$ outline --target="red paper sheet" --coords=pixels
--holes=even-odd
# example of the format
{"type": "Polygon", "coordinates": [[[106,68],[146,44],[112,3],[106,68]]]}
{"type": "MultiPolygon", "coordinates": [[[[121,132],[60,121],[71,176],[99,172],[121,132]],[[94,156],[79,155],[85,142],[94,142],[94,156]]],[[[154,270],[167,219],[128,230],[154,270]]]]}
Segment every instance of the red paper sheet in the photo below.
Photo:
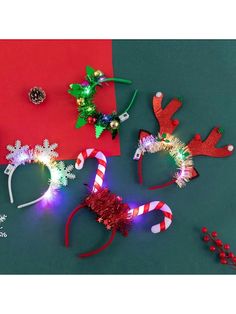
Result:
{"type": "MultiPolygon", "coordinates": [[[[14,144],[16,139],[20,139],[22,143],[32,146],[39,144],[46,138],[51,142],[59,144],[58,151],[61,159],[75,159],[82,149],[92,147],[103,150],[108,155],[120,155],[119,139],[112,140],[109,132],[104,131],[100,138],[96,140],[93,126],[87,125],[79,129],[74,128],[78,115],[75,97],[70,96],[67,92],[70,83],[80,82],[84,79],[86,64],[96,69],[100,69],[108,76],[113,77],[112,56],[112,40],[0,40],[0,47],[0,122],[0,163],[7,163],[5,158],[7,151],[6,144],[14,144]],[[45,102],[37,106],[31,103],[28,98],[28,90],[36,85],[43,88],[48,96],[45,102]]],[[[98,108],[105,113],[110,113],[116,109],[114,84],[112,83],[97,92],[95,99],[98,108]]]]}

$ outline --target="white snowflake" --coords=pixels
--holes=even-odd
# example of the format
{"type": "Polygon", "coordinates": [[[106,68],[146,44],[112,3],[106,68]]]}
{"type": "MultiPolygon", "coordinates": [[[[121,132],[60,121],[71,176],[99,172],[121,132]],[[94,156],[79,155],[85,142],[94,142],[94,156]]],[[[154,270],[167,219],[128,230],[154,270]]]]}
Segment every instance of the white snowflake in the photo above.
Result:
{"type": "Polygon", "coordinates": [[[7,215],[3,214],[5,215],[0,215],[0,224],[6,221],[7,215]]]}
{"type": "MultiPolygon", "coordinates": [[[[7,215],[3,214],[5,215],[0,215],[0,226],[0,230],[3,230],[3,227],[1,225],[3,223],[6,221],[7,215]]],[[[3,231],[0,231],[0,238],[6,238],[7,237],[7,233],[3,231]]]]}
{"type": "Polygon", "coordinates": [[[60,176],[60,182],[63,186],[67,186],[68,182],[68,179],[75,179],[75,175],[72,173],[70,172],[73,170],[74,166],[72,165],[65,166],[64,162],[62,161],[61,161],[57,164],[57,168],[59,172],[60,176]]]}
{"type": "Polygon", "coordinates": [[[16,139],[15,146],[9,145],[7,145],[7,149],[11,152],[6,156],[6,159],[11,161],[14,164],[22,164],[26,162],[26,161],[30,161],[33,159],[32,152],[29,151],[29,146],[27,145],[21,146],[21,141],[16,139]]]}
{"type": "Polygon", "coordinates": [[[35,151],[39,153],[42,153],[50,157],[54,158],[58,157],[58,153],[55,151],[54,151],[58,146],[58,144],[56,143],[50,145],[48,140],[46,138],[43,143],[43,146],[39,145],[36,145],[35,147],[35,151]]]}

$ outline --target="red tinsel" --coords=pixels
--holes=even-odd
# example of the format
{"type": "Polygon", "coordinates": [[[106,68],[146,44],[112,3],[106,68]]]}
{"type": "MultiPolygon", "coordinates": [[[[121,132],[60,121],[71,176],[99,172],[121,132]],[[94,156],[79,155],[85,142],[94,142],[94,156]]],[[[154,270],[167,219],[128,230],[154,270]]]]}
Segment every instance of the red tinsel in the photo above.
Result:
{"type": "Polygon", "coordinates": [[[106,188],[102,188],[95,193],[91,193],[84,201],[85,205],[91,209],[91,210],[97,214],[97,221],[104,224],[108,230],[115,229],[121,232],[125,236],[127,236],[130,223],[128,216],[129,207],[126,203],[122,203],[122,199],[118,196],[112,193],[106,188]]]}

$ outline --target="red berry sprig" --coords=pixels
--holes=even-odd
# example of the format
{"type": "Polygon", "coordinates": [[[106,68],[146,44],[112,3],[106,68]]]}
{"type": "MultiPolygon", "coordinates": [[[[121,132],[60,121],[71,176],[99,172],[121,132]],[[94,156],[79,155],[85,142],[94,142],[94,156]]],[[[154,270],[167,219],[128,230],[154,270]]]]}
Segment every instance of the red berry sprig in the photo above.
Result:
{"type": "Polygon", "coordinates": [[[203,226],[202,230],[201,230],[204,235],[203,237],[203,241],[212,244],[209,246],[209,250],[212,252],[217,252],[221,264],[225,265],[229,265],[232,267],[236,268],[236,256],[230,250],[230,245],[228,244],[224,244],[221,239],[217,238],[218,236],[217,232],[215,231],[209,233],[207,228],[203,226]]]}

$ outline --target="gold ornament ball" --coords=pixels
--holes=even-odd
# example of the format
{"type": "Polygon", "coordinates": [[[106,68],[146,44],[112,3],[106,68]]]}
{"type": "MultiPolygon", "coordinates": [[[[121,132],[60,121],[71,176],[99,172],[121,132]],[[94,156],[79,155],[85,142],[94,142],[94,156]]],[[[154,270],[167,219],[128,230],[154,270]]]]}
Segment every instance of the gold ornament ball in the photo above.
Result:
{"type": "Polygon", "coordinates": [[[110,127],[113,129],[117,129],[119,126],[119,122],[116,120],[114,120],[110,122],[110,127]]]}
{"type": "Polygon", "coordinates": [[[102,74],[104,73],[99,70],[96,70],[94,73],[95,78],[96,77],[104,75],[102,74]]]}
{"type": "Polygon", "coordinates": [[[78,106],[79,105],[83,105],[84,101],[84,98],[78,98],[77,101],[78,106]]]}

